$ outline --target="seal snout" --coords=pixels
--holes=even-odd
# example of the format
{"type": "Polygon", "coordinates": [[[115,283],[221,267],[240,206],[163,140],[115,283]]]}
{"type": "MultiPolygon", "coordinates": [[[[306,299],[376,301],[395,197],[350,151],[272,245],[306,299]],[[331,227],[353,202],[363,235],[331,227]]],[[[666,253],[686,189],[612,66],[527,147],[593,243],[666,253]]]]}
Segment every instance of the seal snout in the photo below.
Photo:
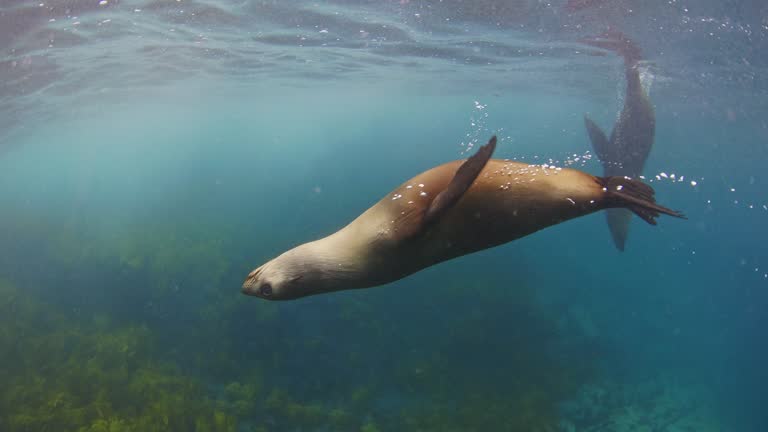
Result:
{"type": "Polygon", "coordinates": [[[253,278],[249,278],[247,279],[246,279],[241,288],[241,293],[245,294],[246,295],[253,295],[255,294],[254,285],[255,280],[253,278]]]}
{"type": "Polygon", "coordinates": [[[250,272],[246,278],[241,288],[241,292],[246,295],[256,295],[257,291],[258,280],[258,276],[260,272],[260,267],[250,272]]]}
{"type": "Polygon", "coordinates": [[[248,283],[248,281],[246,281],[241,288],[241,293],[247,295],[251,295],[251,289],[248,283]]]}

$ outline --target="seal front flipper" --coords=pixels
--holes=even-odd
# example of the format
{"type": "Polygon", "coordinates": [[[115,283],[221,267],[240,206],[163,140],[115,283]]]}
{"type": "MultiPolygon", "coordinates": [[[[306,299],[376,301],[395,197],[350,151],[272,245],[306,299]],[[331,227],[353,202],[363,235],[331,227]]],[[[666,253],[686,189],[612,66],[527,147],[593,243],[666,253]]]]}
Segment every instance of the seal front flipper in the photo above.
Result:
{"type": "Polygon", "coordinates": [[[607,137],[597,124],[593,122],[590,118],[585,115],[584,120],[585,125],[594,150],[600,160],[604,165],[609,162],[609,154],[611,147],[610,143],[607,137]]]}
{"type": "Polygon", "coordinates": [[[438,194],[425,211],[422,221],[422,226],[426,226],[434,222],[438,219],[448,210],[455,205],[472,184],[490,159],[495,149],[497,140],[495,135],[490,138],[488,143],[480,148],[476,153],[465,161],[459,168],[446,188],[438,194]]]}
{"type": "Polygon", "coordinates": [[[397,241],[415,237],[425,232],[428,227],[436,222],[459,201],[462,196],[470,187],[486,165],[495,149],[497,139],[494,135],[486,145],[479,148],[477,152],[462,163],[446,186],[436,194],[432,200],[421,208],[411,206],[403,211],[392,222],[395,227],[390,240],[397,241]]]}
{"type": "Polygon", "coordinates": [[[617,176],[597,178],[599,183],[601,184],[608,195],[607,207],[612,208],[627,208],[649,224],[653,225],[657,224],[655,219],[661,214],[666,214],[678,218],[687,219],[682,213],[664,207],[656,203],[654,196],[655,192],[653,188],[639,181],[627,177],[617,176]]]}

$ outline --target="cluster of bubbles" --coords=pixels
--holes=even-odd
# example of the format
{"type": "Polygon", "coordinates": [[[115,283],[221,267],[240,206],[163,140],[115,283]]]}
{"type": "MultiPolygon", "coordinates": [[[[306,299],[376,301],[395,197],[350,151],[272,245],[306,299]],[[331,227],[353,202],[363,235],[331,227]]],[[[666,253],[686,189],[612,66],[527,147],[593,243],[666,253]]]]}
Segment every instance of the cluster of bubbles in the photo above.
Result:
{"type": "MultiPolygon", "coordinates": [[[[462,141],[459,145],[463,148],[460,154],[471,153],[477,143],[479,142],[483,144],[487,138],[488,132],[487,121],[489,117],[487,109],[487,104],[483,104],[478,101],[474,101],[474,109],[470,118],[470,122],[471,130],[465,135],[466,142],[462,141]]],[[[508,139],[511,137],[505,137],[508,139]]]]}
{"type": "MultiPolygon", "coordinates": [[[[662,171],[654,175],[646,177],[641,175],[639,178],[650,183],[659,182],[664,182],[674,184],[679,183],[683,183],[695,188],[705,181],[705,177],[698,177],[694,179],[689,178],[686,181],[686,176],[673,173],[669,173],[662,171]]],[[[743,200],[738,198],[726,199],[734,205],[742,207],[749,210],[761,209],[768,212],[768,203],[760,203],[753,200],[743,200]]],[[[737,189],[731,186],[727,186],[725,191],[729,194],[733,194],[737,193],[737,189]]],[[[706,202],[709,206],[713,203],[713,199],[707,199],[706,202]]],[[[755,183],[754,177],[750,177],[750,186],[755,183]]]]}
{"type": "MultiPolygon", "coordinates": [[[[668,174],[662,171],[650,177],[647,177],[643,175],[640,175],[639,178],[646,181],[650,183],[663,181],[667,180],[671,183],[684,183],[686,178],[685,175],[679,175],[674,173],[668,174]]],[[[688,184],[693,187],[696,187],[703,178],[700,178],[700,180],[689,180],[688,184]]]]}
{"type": "MultiPolygon", "coordinates": [[[[756,211],[768,212],[768,202],[761,203],[755,200],[754,194],[748,199],[741,198],[736,187],[729,185],[723,185],[718,187],[719,190],[716,196],[725,197],[717,199],[710,197],[705,198],[706,205],[709,210],[714,210],[717,203],[721,204],[725,206],[732,206],[738,209],[749,211],[756,211]]],[[[699,177],[692,179],[680,174],[669,173],[662,171],[654,175],[650,176],[646,179],[649,183],[686,184],[700,191],[702,184],[706,188],[705,177],[699,177]]],[[[750,266],[749,261],[745,258],[740,258],[740,267],[745,268],[752,268],[752,272],[758,275],[763,280],[768,280],[768,269],[763,268],[759,265],[750,266]]],[[[749,177],[749,184],[754,186],[755,182],[754,177],[749,177]]],[[[697,255],[696,250],[690,250],[690,254],[691,258],[697,255]]],[[[645,180],[645,175],[639,177],[645,180]]],[[[690,258],[687,263],[692,263],[690,258]]]]}

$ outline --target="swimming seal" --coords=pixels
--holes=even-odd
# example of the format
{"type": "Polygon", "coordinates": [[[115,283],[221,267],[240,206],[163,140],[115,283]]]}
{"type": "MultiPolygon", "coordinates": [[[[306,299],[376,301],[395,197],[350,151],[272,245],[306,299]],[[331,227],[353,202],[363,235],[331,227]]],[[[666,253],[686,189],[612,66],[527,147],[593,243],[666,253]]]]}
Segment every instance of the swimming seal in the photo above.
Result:
{"type": "Polygon", "coordinates": [[[496,145],[496,136],[465,161],[454,161],[428,170],[402,184],[342,229],[324,238],[297,246],[252,271],[242,286],[243,293],[271,300],[286,300],[335,291],[371,287],[395,281],[432,265],[460,256],[506,243],[552,225],[607,208],[627,208],[652,225],[660,213],[683,218],[680,213],[655,204],[653,188],[635,180],[623,177],[596,177],[577,170],[490,159],[496,145]]]}
{"type": "MultiPolygon", "coordinates": [[[[583,41],[590,45],[614,51],[623,57],[626,82],[626,88],[623,108],[613,128],[610,138],[588,117],[584,117],[585,125],[594,149],[604,168],[603,176],[627,176],[635,178],[640,176],[653,144],[655,131],[655,115],[653,106],[641,82],[639,63],[642,58],[640,48],[628,37],[617,31],[610,31],[595,39],[587,39],[583,41]]],[[[625,248],[632,213],[623,209],[608,209],[606,213],[607,222],[616,248],[622,252],[625,248]]]]}

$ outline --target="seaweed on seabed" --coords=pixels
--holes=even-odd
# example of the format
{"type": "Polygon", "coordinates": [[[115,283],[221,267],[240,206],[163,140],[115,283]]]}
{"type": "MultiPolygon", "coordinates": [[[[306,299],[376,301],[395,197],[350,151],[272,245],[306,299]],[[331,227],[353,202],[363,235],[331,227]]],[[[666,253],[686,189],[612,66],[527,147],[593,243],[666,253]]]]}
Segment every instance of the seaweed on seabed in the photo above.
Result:
{"type": "MultiPolygon", "coordinates": [[[[1,369],[0,431],[66,431],[175,430],[228,431],[251,424],[276,430],[321,429],[340,431],[413,430],[501,430],[542,430],[554,420],[550,407],[583,378],[571,365],[565,367],[544,354],[547,341],[552,339],[552,320],[535,309],[530,288],[517,283],[514,289],[488,289],[490,285],[439,287],[440,308],[419,334],[429,338],[426,358],[398,349],[397,362],[383,363],[373,374],[365,373],[365,366],[382,359],[376,351],[349,350],[346,360],[328,342],[304,346],[289,338],[272,338],[273,330],[285,327],[273,305],[243,301],[236,292],[221,288],[235,286],[239,280],[228,281],[231,249],[219,239],[220,229],[210,230],[201,224],[165,224],[154,221],[150,226],[124,227],[103,237],[94,236],[85,248],[75,235],[60,236],[59,249],[48,254],[61,261],[50,273],[74,273],[99,267],[119,270],[103,300],[92,302],[95,310],[105,310],[105,301],[119,302],[126,315],[85,323],[59,313],[10,287],[0,295],[0,353],[8,353],[13,369],[1,369]],[[280,391],[278,381],[261,384],[260,375],[269,378],[274,367],[285,371],[287,357],[299,358],[296,365],[304,371],[306,360],[324,357],[341,360],[345,369],[359,370],[339,379],[334,372],[310,385],[302,375],[301,381],[280,391]],[[378,388],[390,387],[395,374],[399,384],[428,400],[427,407],[411,405],[399,416],[377,416],[378,388]],[[206,371],[206,378],[225,384],[217,400],[200,383],[166,361],[172,354],[187,361],[184,366],[206,371]],[[184,320],[165,320],[154,329],[128,324],[128,319],[152,323],[152,317],[140,309],[149,300],[161,310],[172,309],[184,320]],[[234,329],[259,330],[245,345],[234,329]],[[121,296],[128,292],[137,303],[126,306],[121,296]],[[467,364],[470,352],[477,353],[482,362],[467,364]],[[200,289],[187,289],[184,277],[200,289]],[[252,376],[242,377],[243,370],[254,371],[252,376]],[[488,349],[495,344],[502,347],[490,353],[488,349]],[[263,424],[266,415],[272,423],[263,424]],[[181,281],[181,292],[174,291],[181,281]]],[[[322,332],[320,341],[337,341],[340,336],[356,340],[396,341],[393,346],[401,347],[403,339],[418,344],[424,341],[390,322],[392,307],[405,307],[400,297],[369,291],[364,296],[380,296],[377,303],[355,300],[355,292],[339,296],[338,304],[343,312],[330,327],[344,332],[322,332]],[[385,298],[394,298],[391,309],[380,307],[385,298]]],[[[436,295],[417,289],[409,303],[419,310],[402,315],[416,317],[436,295]]],[[[62,286],[91,294],[94,286],[62,286]]],[[[335,365],[327,365],[319,371],[336,371],[335,365]]]]}
{"type": "Polygon", "coordinates": [[[227,432],[236,430],[237,420],[231,412],[222,410],[204,394],[200,382],[182,374],[174,367],[155,359],[151,333],[144,327],[128,327],[120,329],[93,329],[32,300],[20,290],[7,283],[0,282],[0,328],[6,329],[0,335],[0,351],[7,354],[0,389],[0,430],[9,432],[44,431],[112,432],[129,431],[204,431],[227,432]]]}
{"type": "MultiPolygon", "coordinates": [[[[542,306],[536,303],[533,287],[524,283],[515,283],[513,289],[492,284],[475,283],[471,287],[463,283],[457,287],[447,286],[440,287],[441,314],[451,318],[443,328],[443,343],[433,339],[434,349],[403,358],[397,382],[424,403],[402,408],[400,418],[387,421],[383,429],[438,431],[498,430],[528,432],[544,432],[558,430],[559,417],[558,404],[575,394],[580,385],[590,380],[594,372],[589,366],[593,358],[584,352],[553,353],[551,347],[558,345],[557,318],[546,313],[542,306]]],[[[440,334],[439,329],[433,329],[430,334],[440,334]]]]}

